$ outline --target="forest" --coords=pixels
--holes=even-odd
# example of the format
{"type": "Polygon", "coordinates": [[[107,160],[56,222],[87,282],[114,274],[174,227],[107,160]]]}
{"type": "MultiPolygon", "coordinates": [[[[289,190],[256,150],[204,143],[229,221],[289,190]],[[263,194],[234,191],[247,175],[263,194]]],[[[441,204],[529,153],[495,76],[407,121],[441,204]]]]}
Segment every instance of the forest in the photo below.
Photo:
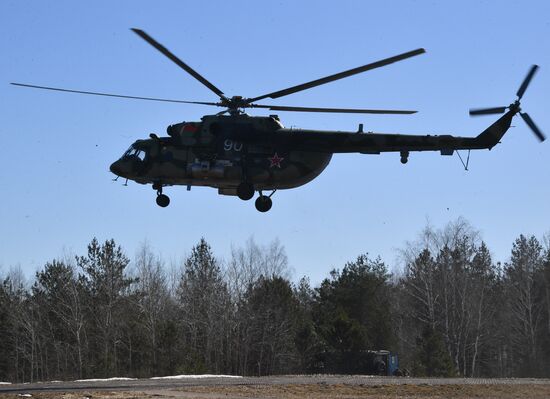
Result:
{"type": "Polygon", "coordinates": [[[313,287],[307,276],[293,278],[284,246],[278,240],[260,246],[251,238],[240,246],[234,246],[228,259],[219,259],[205,238],[189,246],[189,255],[172,268],[144,242],[132,259],[113,239],[102,242],[93,237],[85,254],[51,260],[29,280],[17,267],[2,271],[0,285],[0,381],[25,382],[111,377],[144,377],[193,373],[252,375],[319,373],[319,353],[355,353],[367,350],[386,349],[399,353],[400,367],[415,376],[498,377],[550,377],[550,247],[548,238],[520,234],[511,245],[510,255],[504,263],[494,261],[478,231],[463,218],[436,229],[427,225],[413,241],[403,244],[399,252],[402,265],[392,269],[378,256],[350,254],[350,261],[333,270],[321,283],[313,287]]]}

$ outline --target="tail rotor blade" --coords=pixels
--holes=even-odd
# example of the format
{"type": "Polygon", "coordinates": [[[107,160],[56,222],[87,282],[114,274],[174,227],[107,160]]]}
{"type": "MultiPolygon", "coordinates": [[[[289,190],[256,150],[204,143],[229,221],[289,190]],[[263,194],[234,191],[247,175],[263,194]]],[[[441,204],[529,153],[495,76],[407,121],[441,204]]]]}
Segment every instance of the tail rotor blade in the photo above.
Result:
{"type": "Polygon", "coordinates": [[[528,73],[517,92],[518,99],[521,99],[530,83],[533,77],[538,69],[538,65],[533,65],[529,71],[528,73]]]}
{"type": "Polygon", "coordinates": [[[504,113],[507,107],[495,107],[493,108],[486,108],[474,109],[470,109],[469,114],[471,116],[476,116],[494,114],[500,114],[504,113]]]}
{"type": "Polygon", "coordinates": [[[527,113],[519,113],[522,118],[541,142],[545,140],[545,137],[541,130],[538,128],[534,122],[527,113]]]}

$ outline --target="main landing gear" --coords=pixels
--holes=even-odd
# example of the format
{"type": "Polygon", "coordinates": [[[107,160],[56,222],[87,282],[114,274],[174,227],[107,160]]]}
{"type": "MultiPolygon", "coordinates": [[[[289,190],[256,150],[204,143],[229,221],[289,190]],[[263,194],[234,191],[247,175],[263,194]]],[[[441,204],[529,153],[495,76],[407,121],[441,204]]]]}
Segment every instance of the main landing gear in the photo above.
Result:
{"type": "MultiPolygon", "coordinates": [[[[255,206],[258,211],[263,213],[267,212],[271,209],[273,204],[271,198],[276,191],[277,190],[273,190],[270,195],[264,195],[260,189],[259,191],[259,195],[255,202],[255,206]]],[[[254,196],[255,190],[253,185],[247,182],[243,182],[238,186],[237,190],[237,194],[240,199],[245,200],[250,200],[254,196]]],[[[153,183],[153,189],[157,191],[157,195],[156,200],[157,205],[163,208],[167,207],[170,203],[170,199],[167,195],[163,194],[163,187],[162,183],[153,183]]]]}
{"type": "MultiPolygon", "coordinates": [[[[250,183],[246,181],[239,184],[237,188],[237,196],[242,200],[247,201],[253,198],[255,190],[254,186],[250,183]]],[[[276,191],[275,189],[271,194],[266,197],[260,189],[259,196],[255,202],[255,206],[258,211],[264,213],[270,210],[272,206],[272,202],[271,197],[276,191]]]]}
{"type": "Polygon", "coordinates": [[[272,206],[272,202],[271,197],[275,191],[269,196],[264,196],[260,190],[260,196],[256,199],[255,204],[256,209],[260,212],[264,213],[270,210],[272,206]]]}
{"type": "Polygon", "coordinates": [[[153,184],[153,189],[157,190],[157,194],[156,201],[157,205],[164,208],[168,206],[170,202],[170,200],[168,196],[162,193],[163,189],[163,187],[161,183],[157,183],[153,184]]]}
{"type": "Polygon", "coordinates": [[[240,183],[238,187],[237,188],[237,194],[240,199],[246,201],[250,200],[254,195],[254,188],[252,184],[245,181],[245,182],[240,183]]]}

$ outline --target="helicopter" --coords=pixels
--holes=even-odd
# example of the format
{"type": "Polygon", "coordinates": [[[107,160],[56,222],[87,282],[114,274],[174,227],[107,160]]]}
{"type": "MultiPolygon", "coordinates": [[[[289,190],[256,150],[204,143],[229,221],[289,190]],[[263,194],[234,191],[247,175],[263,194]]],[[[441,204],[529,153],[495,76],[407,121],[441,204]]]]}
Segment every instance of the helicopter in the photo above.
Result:
{"type": "Polygon", "coordinates": [[[383,152],[399,152],[401,163],[406,164],[412,151],[438,151],[446,157],[459,150],[492,149],[510,128],[513,117],[518,113],[541,142],[546,138],[528,114],[521,111],[520,102],[538,67],[532,66],[517,92],[517,99],[508,106],[469,110],[471,115],[505,114],[476,137],[461,137],[449,135],[411,135],[365,132],[362,123],[354,132],[285,128],[277,115],[251,116],[245,113],[245,109],[254,108],[278,111],[407,115],[418,111],[403,110],[302,107],[258,104],[261,99],[275,99],[394,63],[425,53],[421,48],[288,88],[250,98],[239,96],[228,97],[217,87],[141,29],[132,28],[131,30],[219,97],[218,102],[207,102],[132,96],[17,83],[10,84],[18,86],[73,93],[141,100],[196,104],[225,108],[216,114],[203,116],[200,121],[175,123],[167,127],[167,137],[161,137],[152,133],[148,138],[135,141],[123,155],[110,166],[110,171],[116,175],[143,184],[151,184],[156,193],[156,204],[161,207],[167,207],[171,199],[162,191],[166,186],[183,185],[189,190],[194,186],[206,186],[216,188],[219,194],[233,196],[248,202],[258,192],[254,207],[261,212],[268,212],[272,206],[272,197],[277,190],[297,188],[313,180],[327,167],[334,153],[379,154],[383,152]]]}

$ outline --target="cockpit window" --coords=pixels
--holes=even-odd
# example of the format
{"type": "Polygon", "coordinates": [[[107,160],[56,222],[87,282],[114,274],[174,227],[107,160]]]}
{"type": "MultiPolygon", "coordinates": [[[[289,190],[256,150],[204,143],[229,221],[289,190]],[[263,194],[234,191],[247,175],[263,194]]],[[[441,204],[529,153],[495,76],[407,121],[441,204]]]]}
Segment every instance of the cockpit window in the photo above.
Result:
{"type": "Polygon", "coordinates": [[[135,155],[141,160],[143,161],[145,158],[145,152],[140,150],[137,150],[135,155]]]}
{"type": "Polygon", "coordinates": [[[132,152],[136,150],[131,146],[130,146],[127,151],[123,154],[123,157],[131,155],[132,152]]]}
{"type": "Polygon", "coordinates": [[[132,145],[123,155],[123,157],[134,156],[138,157],[139,159],[143,161],[145,158],[145,152],[142,150],[135,149],[132,145]]]}

